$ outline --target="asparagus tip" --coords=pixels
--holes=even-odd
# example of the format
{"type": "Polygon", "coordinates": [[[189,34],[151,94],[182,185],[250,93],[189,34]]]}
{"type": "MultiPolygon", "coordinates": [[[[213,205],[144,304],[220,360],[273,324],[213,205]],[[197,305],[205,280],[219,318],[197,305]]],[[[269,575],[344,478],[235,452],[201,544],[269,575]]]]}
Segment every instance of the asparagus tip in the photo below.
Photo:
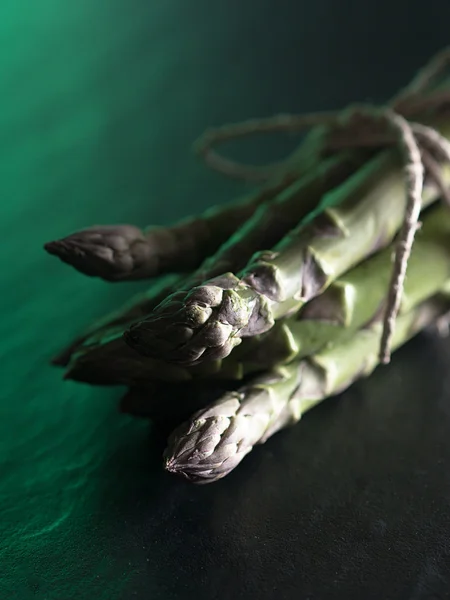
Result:
{"type": "Polygon", "coordinates": [[[183,291],[170,295],[143,320],[130,326],[124,336],[126,343],[142,355],[150,356],[185,366],[192,366],[204,362],[226,358],[236,346],[240,344],[244,335],[257,335],[266,331],[273,325],[273,319],[265,298],[241,282],[231,273],[209,281],[188,291],[183,291]]]}
{"type": "Polygon", "coordinates": [[[173,457],[165,459],[164,460],[164,469],[169,472],[174,473],[178,473],[179,471],[178,465],[176,459],[173,457]]]}
{"type": "Polygon", "coordinates": [[[177,463],[176,458],[171,461],[164,461],[164,469],[169,473],[184,479],[191,483],[198,485],[203,485],[214,482],[225,476],[227,472],[216,474],[207,474],[200,472],[199,474],[192,472],[184,466],[177,463]]]}
{"type": "Polygon", "coordinates": [[[97,226],[77,232],[59,240],[49,242],[43,245],[45,250],[84,274],[90,276],[100,277],[108,281],[118,281],[142,276],[142,267],[145,263],[152,275],[158,263],[153,264],[154,260],[149,250],[144,233],[136,227],[131,225],[113,225],[111,226],[97,226]],[[152,264],[148,264],[149,260],[152,264]]]}
{"type": "Polygon", "coordinates": [[[64,261],[69,259],[71,255],[77,255],[81,256],[83,252],[81,247],[72,241],[66,240],[55,240],[44,244],[44,248],[49,254],[54,255],[64,261]]]}
{"type": "Polygon", "coordinates": [[[61,240],[52,241],[44,244],[44,249],[50,254],[57,257],[63,262],[73,267],[85,275],[97,275],[98,266],[96,269],[95,258],[99,261],[100,257],[95,257],[94,248],[90,249],[75,239],[66,238],[61,240]]]}
{"type": "Polygon", "coordinates": [[[196,483],[202,482],[196,477],[190,473],[185,469],[185,465],[179,463],[176,457],[172,456],[173,457],[164,458],[163,463],[163,467],[165,471],[183,478],[191,482],[196,483]]]}

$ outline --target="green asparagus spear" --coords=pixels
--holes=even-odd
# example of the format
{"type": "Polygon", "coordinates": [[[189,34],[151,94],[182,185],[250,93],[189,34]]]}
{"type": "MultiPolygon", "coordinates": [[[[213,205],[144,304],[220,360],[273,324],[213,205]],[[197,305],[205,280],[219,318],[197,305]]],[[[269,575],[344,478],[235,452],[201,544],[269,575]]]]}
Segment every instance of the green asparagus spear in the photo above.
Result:
{"type": "MultiPolygon", "coordinates": [[[[101,382],[105,385],[134,385],[147,379],[166,377],[168,372],[176,380],[187,380],[200,378],[237,379],[315,353],[325,345],[350,336],[365,324],[381,314],[386,297],[386,291],[391,269],[391,246],[363,262],[338,279],[322,294],[305,305],[297,315],[278,321],[272,329],[265,334],[246,339],[230,356],[220,361],[207,361],[191,368],[172,365],[171,372],[167,363],[160,376],[153,360],[140,355],[126,345],[121,336],[121,327],[112,338],[103,340],[103,348],[99,342],[91,345],[88,339],[82,353],[73,359],[66,377],[90,383],[101,382]]],[[[443,206],[431,207],[424,215],[423,224],[409,261],[401,313],[407,312],[437,292],[450,276],[450,212],[443,206]]]]}
{"type": "Polygon", "coordinates": [[[97,385],[109,386],[120,385],[141,386],[152,380],[156,380],[171,383],[190,382],[195,379],[237,380],[242,379],[242,364],[231,361],[227,363],[220,361],[213,361],[191,368],[186,368],[157,359],[141,356],[128,346],[123,340],[122,329],[115,333],[101,343],[87,344],[72,356],[64,376],[65,379],[97,385]]]}
{"type": "Polygon", "coordinates": [[[72,234],[62,239],[45,244],[44,249],[87,276],[99,277],[110,282],[119,282],[145,279],[169,272],[186,273],[197,267],[205,257],[212,254],[262,205],[266,203],[283,190],[296,179],[295,170],[281,174],[264,188],[230,204],[214,207],[197,217],[188,218],[168,227],[153,227],[143,230],[132,225],[95,226],[72,234]]]}
{"type": "MultiPolygon", "coordinates": [[[[312,131],[291,155],[273,171],[263,187],[229,204],[213,207],[196,217],[190,217],[168,227],[151,227],[144,230],[132,225],[95,226],[72,234],[62,239],[45,244],[44,249],[88,276],[95,276],[111,282],[146,279],[168,272],[186,273],[198,267],[205,258],[211,256],[223,244],[257,211],[267,205],[274,198],[320,163],[320,136],[312,131]]],[[[276,215],[272,228],[272,239],[278,239],[274,232],[277,226],[277,219],[283,223],[286,219],[276,215]]],[[[272,214],[269,207],[265,223],[272,214]]],[[[342,161],[350,164],[358,159],[342,161]]],[[[300,208],[300,213],[305,215],[305,208],[300,208]]],[[[234,256],[240,256],[238,251],[234,256]]]]}
{"type": "MultiPolygon", "coordinates": [[[[243,338],[260,334],[271,329],[277,319],[297,312],[305,303],[321,293],[339,276],[372,254],[391,243],[402,223],[406,203],[403,173],[396,153],[391,151],[377,157],[323,199],[324,210],[316,215],[306,226],[302,223],[276,245],[272,251],[258,253],[239,276],[228,273],[184,293],[170,296],[143,321],[132,326],[126,333],[126,342],[140,353],[152,356],[158,355],[165,360],[188,366],[206,360],[215,360],[226,357],[243,338]]],[[[438,198],[437,188],[429,184],[424,190],[423,206],[427,206],[438,198]]],[[[450,168],[444,167],[442,176],[447,186],[450,182],[450,168]]],[[[450,137],[450,122],[445,122],[441,128],[443,134],[450,137]]]]}
{"type": "MultiPolygon", "coordinates": [[[[165,455],[165,468],[196,483],[206,483],[215,481],[227,475],[252,449],[254,445],[263,443],[273,434],[283,428],[298,422],[305,412],[323,400],[344,391],[356,380],[371,373],[378,364],[378,350],[381,333],[381,322],[376,322],[366,329],[362,329],[346,342],[334,346],[311,357],[280,368],[259,378],[235,392],[229,392],[210,406],[196,413],[192,418],[175,430],[169,439],[165,455]]],[[[429,300],[398,319],[392,348],[398,348],[418,332],[431,323],[449,307],[448,296],[429,300]]]]}

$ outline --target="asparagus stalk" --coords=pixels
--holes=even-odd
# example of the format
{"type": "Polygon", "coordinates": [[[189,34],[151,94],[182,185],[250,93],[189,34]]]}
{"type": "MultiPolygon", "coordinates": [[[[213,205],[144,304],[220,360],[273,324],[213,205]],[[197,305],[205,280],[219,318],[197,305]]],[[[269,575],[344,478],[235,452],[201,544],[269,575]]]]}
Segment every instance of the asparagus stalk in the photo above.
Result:
{"type": "MultiPolygon", "coordinates": [[[[161,378],[187,381],[200,378],[241,379],[245,376],[315,353],[325,345],[350,336],[361,327],[381,314],[386,297],[386,291],[391,269],[392,246],[365,261],[334,282],[324,293],[306,304],[302,310],[291,318],[278,321],[269,332],[253,338],[248,338],[228,357],[221,361],[205,362],[193,367],[172,366],[172,371],[166,362],[163,370],[158,370],[153,359],[140,355],[126,345],[121,336],[121,329],[111,338],[90,346],[88,340],[82,353],[73,359],[66,377],[95,384],[100,382],[106,385],[135,385],[151,378],[161,378]]],[[[437,292],[450,276],[450,212],[444,207],[433,207],[427,211],[409,262],[403,299],[400,313],[407,312],[437,292]]]]}
{"type": "MultiPolygon", "coordinates": [[[[270,251],[257,254],[237,277],[230,272],[174,297],[168,297],[145,320],[130,327],[126,334],[126,342],[140,353],[185,365],[192,365],[202,361],[224,358],[240,343],[242,338],[255,336],[271,329],[276,320],[296,312],[308,301],[322,293],[335,279],[369,256],[391,243],[402,223],[406,204],[404,179],[397,153],[390,151],[378,156],[323,199],[324,210],[320,212],[306,225],[300,223],[270,251]]],[[[434,185],[427,185],[424,190],[422,207],[427,206],[437,199],[438,191],[434,185]]],[[[450,138],[450,122],[443,122],[440,129],[443,135],[450,138]]],[[[450,182],[450,169],[446,166],[443,170],[443,180],[447,186],[450,182]]]]}
{"type": "MultiPolygon", "coordinates": [[[[320,139],[313,131],[288,158],[274,169],[263,187],[227,205],[215,206],[196,217],[189,217],[169,227],[150,227],[143,230],[133,225],[100,225],[79,231],[64,238],[44,245],[46,250],[85,275],[98,277],[111,282],[147,279],[168,272],[186,273],[198,267],[205,257],[211,256],[223,244],[259,209],[269,205],[270,201],[299,179],[319,162],[320,139]]],[[[271,217],[270,207],[266,219],[271,217]]],[[[306,210],[301,208],[299,213],[304,214],[306,210]]],[[[276,227],[276,220],[271,225],[276,227]]],[[[348,158],[347,163],[353,162],[348,158]]]]}
{"type": "Polygon", "coordinates": [[[49,253],[56,256],[82,273],[89,276],[98,277],[110,282],[119,282],[145,279],[169,272],[186,273],[197,267],[205,256],[210,256],[223,243],[262,205],[269,201],[296,179],[294,171],[281,174],[264,188],[230,204],[214,207],[199,216],[185,219],[169,227],[151,227],[144,230],[132,225],[100,225],[79,231],[59,240],[46,243],[44,247],[49,253]]]}
{"type": "MultiPolygon", "coordinates": [[[[165,455],[165,468],[196,483],[206,483],[215,481],[227,475],[252,449],[254,445],[263,443],[272,435],[284,427],[297,423],[305,412],[323,400],[348,388],[355,380],[369,375],[379,362],[378,350],[382,327],[379,321],[361,330],[346,342],[336,345],[313,356],[280,368],[259,378],[235,392],[229,392],[210,406],[196,413],[192,418],[175,430],[169,439],[165,455]]],[[[399,318],[393,340],[393,349],[398,348],[418,332],[430,324],[449,307],[448,297],[434,297],[399,318]]]]}
{"type": "Polygon", "coordinates": [[[113,386],[117,385],[144,386],[151,381],[161,381],[169,383],[191,382],[195,379],[204,379],[237,380],[242,379],[242,364],[230,361],[226,364],[220,361],[214,361],[191,368],[186,368],[157,359],[141,356],[124,343],[122,330],[108,338],[104,339],[102,343],[95,343],[91,346],[87,345],[73,355],[63,378],[93,385],[113,386]]]}

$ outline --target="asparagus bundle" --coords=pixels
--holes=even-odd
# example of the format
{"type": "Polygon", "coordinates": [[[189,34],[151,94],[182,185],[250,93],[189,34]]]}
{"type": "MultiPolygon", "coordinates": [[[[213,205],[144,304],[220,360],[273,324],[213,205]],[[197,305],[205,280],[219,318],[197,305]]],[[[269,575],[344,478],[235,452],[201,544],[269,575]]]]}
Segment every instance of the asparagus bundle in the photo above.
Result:
{"type": "MultiPolygon", "coordinates": [[[[381,322],[376,322],[362,329],[346,342],[331,347],[310,357],[265,374],[235,392],[229,392],[205,409],[201,410],[171,434],[165,454],[165,468],[196,483],[206,483],[218,480],[232,471],[252,449],[254,445],[263,443],[272,435],[284,427],[297,423],[305,412],[323,400],[343,391],[359,378],[369,375],[378,364],[378,348],[381,331],[381,322]]],[[[398,318],[393,344],[394,349],[401,346],[415,334],[436,319],[449,305],[448,297],[436,297],[398,318]]]]}
{"type": "Polygon", "coordinates": [[[450,51],[440,56],[383,110],[358,108],[337,117],[336,113],[303,117],[282,116],[271,121],[247,123],[208,134],[199,147],[208,164],[232,176],[257,177],[268,184],[247,199],[170,227],[143,231],[131,226],[90,229],[46,247],[84,273],[112,281],[140,279],[167,272],[183,273],[154,286],[117,311],[94,324],[54,361],[68,367],[64,377],[99,385],[129,385],[120,407],[122,412],[152,418],[162,426],[181,418],[187,422],[171,436],[166,456],[166,468],[197,482],[214,481],[232,470],[253,447],[283,427],[298,420],[305,410],[350,385],[358,377],[370,373],[378,362],[376,346],[388,349],[395,317],[400,314],[392,345],[396,348],[447,310],[450,273],[450,211],[430,206],[439,196],[450,203],[450,153],[450,121],[443,110],[450,101],[449,85],[434,85],[450,55],[450,51]],[[319,125],[286,164],[273,169],[241,167],[211,152],[209,143],[258,131],[294,130],[319,125]],[[397,152],[378,149],[398,141],[407,163],[405,174],[397,152]],[[423,228],[409,258],[420,211],[423,210],[423,228]],[[395,269],[392,274],[391,257],[395,252],[395,269]],[[405,120],[418,117],[422,124],[405,120]],[[423,171],[428,175],[423,188],[423,171]]]}
{"type": "MultiPolygon", "coordinates": [[[[73,360],[66,377],[90,383],[138,385],[151,378],[172,381],[187,381],[200,378],[241,379],[246,375],[267,369],[313,353],[328,343],[351,335],[367,322],[380,315],[385,304],[391,267],[391,256],[393,249],[391,245],[335,281],[324,293],[308,303],[299,313],[290,318],[279,321],[268,333],[247,339],[228,357],[220,361],[210,361],[191,367],[170,364],[137,354],[123,343],[120,329],[113,338],[102,344],[87,348],[73,360]]],[[[423,224],[409,262],[401,312],[406,312],[438,291],[450,276],[450,212],[444,207],[433,207],[424,215],[423,224]]]]}

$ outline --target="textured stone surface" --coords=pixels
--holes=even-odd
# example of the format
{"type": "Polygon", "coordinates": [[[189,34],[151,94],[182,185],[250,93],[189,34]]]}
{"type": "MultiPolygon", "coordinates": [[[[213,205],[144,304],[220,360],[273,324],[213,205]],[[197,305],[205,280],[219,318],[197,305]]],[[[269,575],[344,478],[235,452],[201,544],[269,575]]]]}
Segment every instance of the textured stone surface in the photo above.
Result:
{"type": "MultiPolygon", "coordinates": [[[[42,243],[94,223],[163,223],[226,199],[243,188],[201,169],[188,153],[190,144],[205,127],[275,112],[332,108],[353,100],[386,99],[435,51],[448,42],[449,3],[439,0],[429,12],[408,2],[351,3],[322,0],[312,3],[228,0],[103,1],[3,0],[0,7],[0,88],[3,94],[0,115],[0,211],[2,291],[0,297],[0,598],[23,600],[85,600],[273,598],[334,599],[340,598],[411,599],[448,597],[450,553],[450,413],[449,344],[422,337],[399,354],[391,365],[355,387],[341,399],[317,408],[298,425],[254,451],[228,479],[206,488],[193,487],[162,472],[160,455],[164,444],[147,426],[116,413],[118,393],[60,381],[58,371],[48,366],[48,358],[93,317],[116,305],[140,285],[113,286],[83,277],[41,251],[42,243]]],[[[236,150],[237,156],[265,160],[292,146],[279,141],[259,147],[259,138],[236,150]]]]}

